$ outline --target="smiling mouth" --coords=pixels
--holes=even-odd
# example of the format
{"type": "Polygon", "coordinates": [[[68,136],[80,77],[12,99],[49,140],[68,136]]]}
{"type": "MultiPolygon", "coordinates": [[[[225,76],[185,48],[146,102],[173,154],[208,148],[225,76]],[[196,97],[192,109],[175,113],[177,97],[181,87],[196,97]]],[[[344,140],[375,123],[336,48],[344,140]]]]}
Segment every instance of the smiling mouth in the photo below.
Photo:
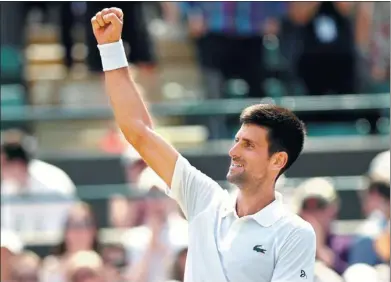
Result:
{"type": "Polygon", "coordinates": [[[232,167],[242,167],[244,166],[240,164],[236,164],[232,163],[231,166],[232,167]]]}

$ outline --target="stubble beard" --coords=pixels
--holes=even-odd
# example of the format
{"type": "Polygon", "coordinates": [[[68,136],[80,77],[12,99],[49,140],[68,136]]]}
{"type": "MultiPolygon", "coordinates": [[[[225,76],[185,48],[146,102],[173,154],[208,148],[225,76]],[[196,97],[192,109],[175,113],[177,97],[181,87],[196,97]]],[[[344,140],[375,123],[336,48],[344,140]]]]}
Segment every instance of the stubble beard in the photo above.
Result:
{"type": "Polygon", "coordinates": [[[228,172],[227,176],[226,177],[229,183],[233,184],[239,188],[240,189],[244,186],[246,178],[246,176],[244,172],[235,174],[228,172]]]}

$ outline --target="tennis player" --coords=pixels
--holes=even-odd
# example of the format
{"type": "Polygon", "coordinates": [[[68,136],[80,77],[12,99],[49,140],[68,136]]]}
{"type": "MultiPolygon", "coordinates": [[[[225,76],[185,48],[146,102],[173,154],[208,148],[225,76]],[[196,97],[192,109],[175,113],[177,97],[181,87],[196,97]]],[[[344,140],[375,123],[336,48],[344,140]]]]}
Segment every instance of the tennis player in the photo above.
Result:
{"type": "Polygon", "coordinates": [[[231,163],[227,176],[228,181],[240,188],[238,195],[234,200],[214,181],[199,171],[154,131],[151,118],[131,76],[121,39],[124,16],[120,9],[111,8],[100,11],[92,19],[93,32],[97,40],[105,76],[106,91],[110,99],[116,120],[128,142],[131,143],[145,161],[167,184],[167,193],[178,202],[189,222],[189,247],[185,275],[185,282],[286,282],[313,281],[316,245],[315,234],[310,224],[304,221],[284,208],[281,195],[275,192],[275,183],[279,176],[295,162],[302,150],[305,136],[304,124],[289,110],[272,105],[255,105],[245,109],[240,116],[241,127],[229,152],[231,163]]]}

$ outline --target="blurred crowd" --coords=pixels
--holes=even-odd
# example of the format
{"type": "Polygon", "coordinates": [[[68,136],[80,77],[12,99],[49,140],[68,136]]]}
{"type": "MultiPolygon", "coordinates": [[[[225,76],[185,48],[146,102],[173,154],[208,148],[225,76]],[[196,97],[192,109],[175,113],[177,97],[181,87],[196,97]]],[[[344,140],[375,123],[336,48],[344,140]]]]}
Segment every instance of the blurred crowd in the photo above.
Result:
{"type": "MultiPolygon", "coordinates": [[[[119,7],[126,13],[123,37],[130,62],[136,66],[140,74],[138,78],[147,95],[154,90],[159,59],[156,55],[150,22],[154,17],[162,18],[173,33],[181,27],[194,48],[206,100],[240,96],[258,98],[274,95],[272,89],[285,88],[281,93],[314,95],[389,92],[390,66],[390,2],[153,2],[24,2],[22,11],[25,16],[33,9],[42,9],[42,22],[52,21],[49,10],[54,6],[59,7],[60,38],[65,50],[65,65],[70,71],[74,64],[72,53],[74,40],[72,28],[81,22],[85,27],[85,42],[89,50],[86,61],[91,72],[101,72],[101,65],[96,43],[90,28],[90,18],[98,11],[109,6],[119,7]],[[233,85],[227,82],[238,79],[242,83],[233,85]]],[[[35,139],[16,129],[1,133],[1,282],[156,282],[183,281],[187,250],[188,224],[177,204],[165,195],[166,185],[145,163],[133,148],[129,148],[116,138],[116,129],[101,146],[107,151],[122,154],[121,160],[130,196],[114,195],[109,199],[108,215],[110,227],[120,232],[119,239],[101,240],[95,212],[89,204],[79,199],[76,187],[72,180],[62,169],[37,158],[37,145],[35,139]],[[28,239],[34,235],[44,237],[60,233],[50,253],[42,257],[29,250],[28,239]],[[44,204],[35,200],[34,195],[46,200],[52,204],[44,204]]],[[[379,154],[368,166],[365,186],[358,191],[366,219],[352,235],[334,234],[332,226],[337,218],[340,203],[334,183],[326,178],[310,178],[295,188],[293,197],[287,204],[298,214],[313,225],[317,238],[316,282],[390,281],[390,151],[379,154]]],[[[225,117],[212,118],[208,126],[211,132],[217,137],[225,135],[225,117]]],[[[14,24],[2,32],[2,38],[16,36],[14,24]]],[[[28,20],[23,16],[19,21],[28,20]]]]}
{"type": "Polygon", "coordinates": [[[153,34],[159,34],[158,27],[152,23],[154,19],[163,19],[171,35],[179,29],[183,31],[193,46],[205,89],[205,98],[219,98],[237,94],[249,97],[263,97],[271,94],[269,78],[275,78],[282,83],[285,92],[315,95],[365,93],[386,91],[389,82],[390,14],[390,4],[386,2],[248,2],[121,2],[90,1],[86,2],[44,2],[32,1],[24,2],[20,10],[23,16],[10,19],[14,24],[12,28],[3,30],[3,42],[12,42],[14,37],[24,35],[19,31],[25,25],[30,24],[30,10],[41,11],[40,22],[53,24],[59,27],[59,38],[65,49],[64,64],[71,69],[74,64],[74,44],[81,39],[75,39],[75,28],[84,28],[84,42],[88,48],[87,65],[92,72],[100,72],[102,68],[95,40],[90,29],[90,18],[97,12],[108,6],[117,6],[124,11],[126,18],[123,34],[129,61],[137,66],[145,80],[145,88],[149,84],[153,84],[153,73],[159,63],[159,58],[156,54],[156,43],[153,34]],[[239,91],[232,90],[233,86],[226,83],[233,79],[239,79],[244,82],[239,91]]]}
{"type": "MultiPolygon", "coordinates": [[[[173,42],[185,42],[191,50],[193,62],[198,70],[197,78],[200,82],[196,90],[196,99],[247,98],[277,97],[287,95],[305,95],[385,93],[390,91],[390,51],[390,3],[386,2],[200,2],[107,2],[103,1],[73,2],[43,2],[31,1],[19,5],[21,17],[12,17],[12,7],[2,15],[11,26],[2,30],[2,42],[12,46],[17,42],[22,49],[28,46],[31,36],[20,31],[30,32],[36,22],[56,27],[58,40],[64,51],[63,64],[70,75],[80,69],[80,56],[86,53],[82,62],[86,65],[90,75],[101,74],[102,67],[95,39],[91,30],[90,18],[107,6],[117,6],[123,10],[126,17],[123,33],[123,39],[129,62],[133,65],[138,83],[149,102],[161,101],[177,94],[164,88],[168,85],[160,84],[163,73],[162,68],[166,68],[162,53],[171,51],[175,61],[175,52],[182,52],[173,42]]],[[[209,139],[232,137],[229,130],[233,125],[231,117],[215,116],[206,122],[200,117],[186,117],[186,124],[204,124],[210,131],[209,139]]],[[[171,65],[178,74],[183,65],[171,65]]],[[[179,94],[180,99],[188,99],[187,95],[179,94]]],[[[27,97],[27,103],[35,98],[27,97]]]]}
{"type": "MultiPolygon", "coordinates": [[[[1,152],[1,193],[2,197],[1,266],[1,281],[26,282],[40,281],[47,282],[127,281],[148,282],[182,281],[187,250],[188,224],[177,204],[165,195],[166,185],[145,163],[132,147],[122,154],[123,167],[132,196],[113,195],[109,201],[108,215],[110,227],[121,231],[121,236],[110,241],[101,241],[95,215],[90,205],[77,199],[75,186],[64,171],[35,157],[34,148],[27,136],[16,130],[3,133],[1,152]],[[61,236],[46,257],[40,257],[29,250],[23,239],[26,235],[37,234],[47,235],[61,230],[61,236]],[[45,195],[58,195],[57,201],[52,204],[35,204],[28,201],[35,195],[43,199],[45,195]],[[4,201],[10,196],[14,201],[4,201]]],[[[333,223],[337,218],[340,203],[334,183],[327,178],[309,178],[299,185],[286,203],[291,209],[313,225],[317,238],[317,258],[316,273],[318,281],[330,282],[335,281],[355,282],[367,275],[366,281],[389,281],[390,241],[390,150],[376,156],[369,165],[364,189],[357,189],[366,218],[353,234],[343,235],[333,233],[333,223]]],[[[284,191],[284,178],[278,184],[278,190],[284,191]]],[[[236,191],[233,187],[231,195],[235,196],[236,191]]]]}

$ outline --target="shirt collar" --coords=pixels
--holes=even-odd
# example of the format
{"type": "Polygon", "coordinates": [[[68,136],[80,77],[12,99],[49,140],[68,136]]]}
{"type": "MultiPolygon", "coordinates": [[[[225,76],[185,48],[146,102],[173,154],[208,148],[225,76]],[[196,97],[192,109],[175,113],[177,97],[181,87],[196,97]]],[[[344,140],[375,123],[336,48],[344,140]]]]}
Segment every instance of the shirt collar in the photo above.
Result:
{"type": "MultiPolygon", "coordinates": [[[[275,192],[275,200],[271,203],[256,213],[249,216],[261,225],[265,227],[270,227],[285,215],[286,211],[284,207],[282,196],[279,192],[275,192]]],[[[237,194],[229,195],[223,204],[221,214],[223,218],[227,216],[232,213],[237,217],[236,208],[236,204],[237,194]]]]}

